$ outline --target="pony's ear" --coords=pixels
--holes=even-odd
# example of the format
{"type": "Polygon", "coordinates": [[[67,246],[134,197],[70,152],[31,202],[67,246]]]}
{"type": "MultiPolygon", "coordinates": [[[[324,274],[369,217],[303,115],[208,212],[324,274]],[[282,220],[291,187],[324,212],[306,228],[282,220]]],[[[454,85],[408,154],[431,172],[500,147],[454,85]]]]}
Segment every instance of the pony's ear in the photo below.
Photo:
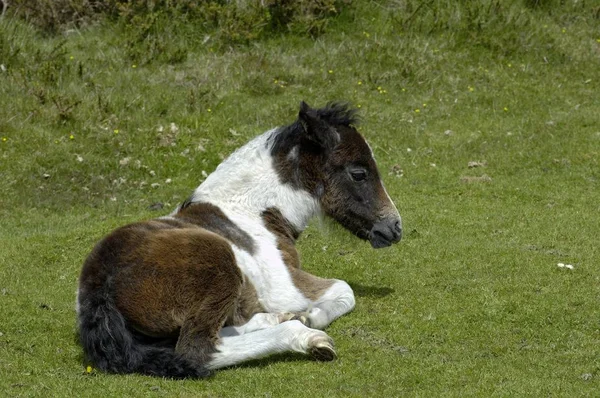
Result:
{"type": "Polygon", "coordinates": [[[298,119],[303,129],[303,133],[306,138],[313,143],[326,150],[332,150],[339,140],[339,135],[335,129],[325,121],[320,118],[317,112],[309,106],[306,102],[301,101],[298,119]]]}

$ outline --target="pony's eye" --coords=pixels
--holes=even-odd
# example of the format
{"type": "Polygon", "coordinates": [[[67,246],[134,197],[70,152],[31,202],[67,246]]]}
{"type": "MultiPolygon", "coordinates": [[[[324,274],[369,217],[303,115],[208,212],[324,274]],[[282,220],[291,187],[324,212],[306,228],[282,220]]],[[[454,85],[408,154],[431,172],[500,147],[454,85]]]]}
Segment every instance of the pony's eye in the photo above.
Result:
{"type": "Polygon", "coordinates": [[[351,177],[354,181],[358,182],[362,181],[366,179],[367,174],[365,170],[354,170],[350,172],[351,177]]]}

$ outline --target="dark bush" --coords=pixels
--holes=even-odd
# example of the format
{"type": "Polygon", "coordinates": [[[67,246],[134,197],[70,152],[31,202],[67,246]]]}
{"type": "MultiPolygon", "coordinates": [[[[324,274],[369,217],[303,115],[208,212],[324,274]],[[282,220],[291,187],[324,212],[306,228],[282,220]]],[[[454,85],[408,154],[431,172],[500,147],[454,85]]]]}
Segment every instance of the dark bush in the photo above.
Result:
{"type": "Polygon", "coordinates": [[[214,0],[204,1],[182,0],[11,0],[8,9],[10,14],[23,18],[43,31],[53,34],[68,28],[79,27],[102,18],[112,18],[131,25],[140,25],[146,29],[162,17],[183,19],[188,23],[218,30],[220,38],[230,42],[247,42],[275,32],[291,32],[315,36],[325,31],[329,18],[336,15],[341,7],[349,4],[351,0],[214,0]]]}

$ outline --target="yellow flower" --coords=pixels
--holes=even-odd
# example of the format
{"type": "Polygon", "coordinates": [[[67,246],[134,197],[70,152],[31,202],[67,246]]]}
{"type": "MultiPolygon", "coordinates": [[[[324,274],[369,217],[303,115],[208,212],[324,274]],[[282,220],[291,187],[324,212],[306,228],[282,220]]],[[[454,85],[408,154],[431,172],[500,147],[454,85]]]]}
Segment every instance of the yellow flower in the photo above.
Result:
{"type": "Polygon", "coordinates": [[[211,108],[209,108],[208,107],[207,112],[211,113],[209,112],[212,112],[211,108]]]}
{"type": "Polygon", "coordinates": [[[505,107],[503,108],[504,112],[508,112],[508,107],[505,107]]]}
{"type": "Polygon", "coordinates": [[[357,83],[358,85],[362,85],[362,81],[359,80],[357,83]]]}
{"type": "Polygon", "coordinates": [[[334,71],[330,69],[329,71],[328,69],[328,72],[329,74],[333,74],[334,72],[334,71]]]}
{"type": "Polygon", "coordinates": [[[360,104],[358,104],[357,107],[360,108],[363,106],[360,104]]]}
{"type": "Polygon", "coordinates": [[[510,68],[513,66],[511,65],[513,64],[509,63],[506,65],[510,68]]]}
{"type": "Polygon", "coordinates": [[[561,31],[563,34],[566,33],[566,28],[562,28],[561,31]]]}
{"type": "Polygon", "coordinates": [[[134,64],[133,63],[132,68],[137,68],[137,66],[138,65],[134,64]]]}
{"type": "Polygon", "coordinates": [[[74,140],[74,138],[75,138],[73,134],[70,134],[69,138],[70,140],[74,140]]]}
{"type": "Polygon", "coordinates": [[[474,88],[470,86],[468,86],[468,88],[469,92],[473,92],[474,90],[474,88]]]}
{"type": "Polygon", "coordinates": [[[115,129],[113,130],[114,134],[119,134],[119,129],[115,129]]]}
{"type": "Polygon", "coordinates": [[[86,369],[86,371],[88,374],[92,372],[93,370],[94,369],[90,366],[87,366],[86,369]]]}
{"type": "Polygon", "coordinates": [[[406,89],[404,88],[401,89],[402,92],[406,92],[406,89]]]}
{"type": "Polygon", "coordinates": [[[426,105],[428,104],[424,103],[422,104],[424,108],[428,106],[426,105]]]}
{"type": "Polygon", "coordinates": [[[4,137],[2,137],[2,142],[7,142],[8,140],[8,138],[4,137]]]}
{"type": "Polygon", "coordinates": [[[417,110],[416,108],[414,112],[416,113],[420,113],[420,109],[417,108],[417,110]]]}
{"type": "Polygon", "coordinates": [[[69,60],[73,60],[74,58],[75,57],[71,55],[69,58],[71,59],[69,60]]]}

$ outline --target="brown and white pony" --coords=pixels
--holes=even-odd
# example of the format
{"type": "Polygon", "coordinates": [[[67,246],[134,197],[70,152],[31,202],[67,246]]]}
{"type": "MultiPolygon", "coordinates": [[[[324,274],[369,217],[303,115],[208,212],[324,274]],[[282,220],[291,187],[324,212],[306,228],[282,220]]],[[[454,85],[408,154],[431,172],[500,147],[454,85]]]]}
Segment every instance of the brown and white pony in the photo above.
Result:
{"type": "Polygon", "coordinates": [[[383,185],[369,146],[355,128],[355,111],[344,104],[331,104],[315,110],[302,101],[297,121],[288,126],[273,129],[255,138],[230,156],[171,215],[119,228],[99,242],[86,260],[80,277],[77,306],[80,340],[87,360],[98,369],[116,373],[138,373],[177,378],[206,376],[213,370],[272,354],[292,351],[309,354],[319,360],[332,360],[336,356],[331,338],[322,330],[337,318],[351,311],[355,304],[354,292],[345,281],[316,277],[301,269],[295,242],[311,218],[321,212],[330,216],[361,239],[368,240],[375,249],[400,241],[402,232],[400,216],[383,185]]]}

